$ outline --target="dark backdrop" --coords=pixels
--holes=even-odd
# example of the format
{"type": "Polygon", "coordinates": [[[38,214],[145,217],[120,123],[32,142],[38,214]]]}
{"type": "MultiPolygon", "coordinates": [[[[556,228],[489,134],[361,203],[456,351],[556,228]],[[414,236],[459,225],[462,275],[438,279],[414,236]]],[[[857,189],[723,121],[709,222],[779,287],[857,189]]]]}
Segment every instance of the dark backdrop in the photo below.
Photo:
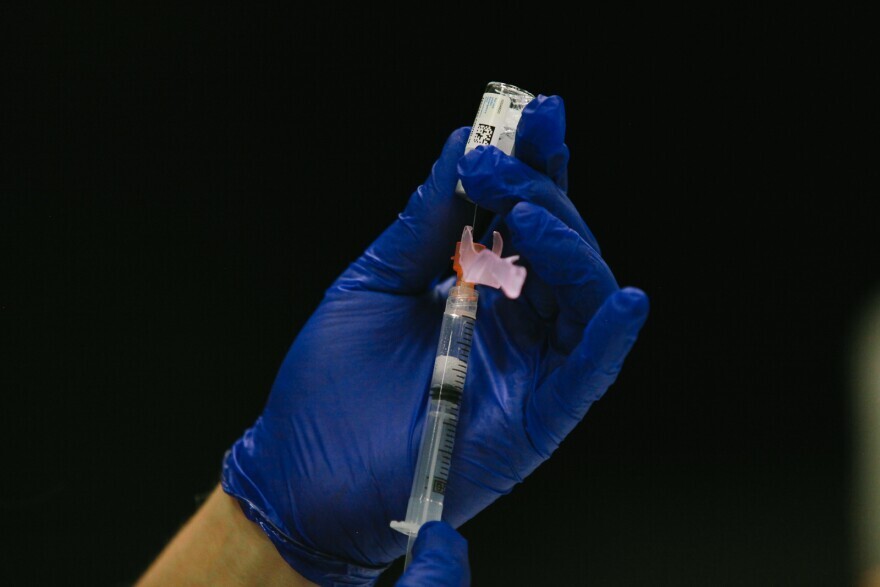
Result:
{"type": "Polygon", "coordinates": [[[876,81],[876,39],[855,26],[861,15],[757,12],[744,16],[717,10],[686,14],[594,11],[564,14],[549,6],[437,8],[429,24],[412,15],[332,9],[322,20],[291,10],[223,6],[201,9],[134,8],[7,12],[2,60],[0,194],[0,374],[3,472],[0,493],[5,551],[0,577],[3,584],[120,584],[135,579],[218,479],[222,453],[258,415],[286,349],[333,279],[387,225],[424,177],[450,130],[470,123],[486,82],[496,79],[566,99],[572,198],[597,236],[620,283],[640,286],[651,296],[652,314],[617,383],[550,460],[513,492],[461,529],[468,539],[475,584],[841,585],[849,580],[849,456],[846,340],[859,304],[879,285],[876,217],[867,213],[878,117],[869,82],[876,81]]]}

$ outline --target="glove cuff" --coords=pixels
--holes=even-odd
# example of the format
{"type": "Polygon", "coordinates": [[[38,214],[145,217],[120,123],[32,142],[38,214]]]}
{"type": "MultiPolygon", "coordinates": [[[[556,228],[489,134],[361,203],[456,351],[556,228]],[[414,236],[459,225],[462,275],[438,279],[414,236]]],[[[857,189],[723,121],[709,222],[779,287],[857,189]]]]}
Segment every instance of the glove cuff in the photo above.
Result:
{"type": "MultiPolygon", "coordinates": [[[[308,580],[323,586],[349,586],[372,585],[389,566],[375,567],[367,567],[340,560],[324,554],[297,541],[286,533],[255,503],[248,496],[251,483],[245,474],[241,474],[235,462],[235,445],[224,455],[221,484],[223,490],[238,501],[244,515],[259,526],[269,538],[281,556],[293,569],[308,580]]],[[[254,488],[257,496],[261,494],[258,489],[254,488]]]]}

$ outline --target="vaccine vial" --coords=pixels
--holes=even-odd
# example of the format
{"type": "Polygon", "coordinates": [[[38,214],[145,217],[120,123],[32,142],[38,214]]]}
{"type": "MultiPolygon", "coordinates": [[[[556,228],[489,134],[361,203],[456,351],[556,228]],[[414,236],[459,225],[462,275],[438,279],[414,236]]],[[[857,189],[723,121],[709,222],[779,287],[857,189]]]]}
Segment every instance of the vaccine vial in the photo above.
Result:
{"type": "MultiPolygon", "coordinates": [[[[492,81],[487,85],[475,118],[464,152],[467,153],[479,145],[494,146],[510,156],[514,154],[516,130],[524,108],[534,98],[533,94],[510,84],[492,81]]],[[[456,193],[461,196],[467,197],[460,180],[456,187],[456,193]]]]}

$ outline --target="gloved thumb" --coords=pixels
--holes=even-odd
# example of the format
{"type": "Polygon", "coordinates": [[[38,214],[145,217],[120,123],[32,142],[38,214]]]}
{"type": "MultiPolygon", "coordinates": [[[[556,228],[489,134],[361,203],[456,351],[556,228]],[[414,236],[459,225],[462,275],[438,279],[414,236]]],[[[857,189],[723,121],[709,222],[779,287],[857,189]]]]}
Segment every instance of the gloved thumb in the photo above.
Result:
{"type": "Polygon", "coordinates": [[[406,571],[394,587],[464,587],[470,585],[470,572],[467,549],[467,541],[446,522],[429,522],[423,525],[413,546],[413,559],[406,571]]]}
{"type": "Polygon", "coordinates": [[[460,239],[462,228],[469,222],[474,206],[453,193],[458,179],[457,164],[463,153],[471,129],[464,127],[452,133],[446,143],[427,180],[412,194],[406,207],[397,218],[342,275],[336,283],[336,287],[404,294],[414,294],[425,290],[444,268],[449,267],[456,241],[460,239]]]}

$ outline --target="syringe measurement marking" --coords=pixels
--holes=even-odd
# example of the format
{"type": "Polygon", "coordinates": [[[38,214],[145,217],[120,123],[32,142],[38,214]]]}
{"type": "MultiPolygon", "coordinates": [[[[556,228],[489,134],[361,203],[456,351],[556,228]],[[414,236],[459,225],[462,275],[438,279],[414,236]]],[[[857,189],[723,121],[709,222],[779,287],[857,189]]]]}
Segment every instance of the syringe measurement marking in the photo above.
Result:
{"type": "Polygon", "coordinates": [[[429,472],[424,479],[423,487],[427,491],[434,493],[444,494],[445,491],[436,491],[436,481],[439,478],[445,486],[451,466],[451,458],[454,445],[454,438],[457,428],[457,406],[451,405],[449,413],[440,412],[438,403],[435,419],[440,422],[440,440],[436,443],[437,447],[436,456],[437,456],[438,466],[434,476],[429,472]],[[431,483],[432,477],[435,482],[431,483]]]}
{"type": "Polygon", "coordinates": [[[445,486],[451,466],[451,459],[454,442],[454,437],[457,427],[457,417],[450,413],[443,425],[444,431],[442,435],[443,446],[438,448],[438,454],[440,458],[440,467],[436,478],[443,482],[444,491],[436,491],[434,493],[445,494],[445,486]]]}
{"type": "Polygon", "coordinates": [[[450,403],[448,412],[441,411],[441,405],[439,401],[433,400],[437,402],[436,418],[440,423],[440,437],[437,443],[437,450],[435,454],[437,458],[437,467],[435,472],[432,468],[433,476],[429,473],[424,481],[425,490],[435,494],[445,495],[445,487],[451,467],[451,462],[455,435],[457,430],[458,416],[458,406],[450,403]],[[442,482],[438,485],[437,480],[442,482]]]}
{"type": "MultiPolygon", "coordinates": [[[[434,493],[444,495],[451,464],[455,435],[457,430],[458,410],[466,377],[470,351],[472,347],[474,320],[467,316],[453,315],[453,317],[463,320],[461,335],[457,347],[459,365],[447,369],[454,337],[450,337],[446,350],[443,354],[446,358],[444,362],[442,374],[436,394],[431,390],[432,403],[437,402],[437,413],[431,438],[436,440],[437,449],[433,452],[423,487],[428,494],[434,493]],[[450,401],[450,398],[443,397],[443,391],[446,386],[456,393],[452,394],[457,401],[450,401]],[[440,401],[448,401],[450,412],[442,412],[440,401]],[[446,382],[448,371],[453,371],[452,381],[446,382]],[[441,438],[435,438],[438,431],[441,438]],[[439,486],[437,480],[442,481],[439,486]],[[442,487],[442,491],[436,490],[442,487]],[[439,426],[440,430],[435,429],[439,426]]],[[[421,519],[426,519],[430,498],[426,495],[423,504],[421,519]]]]}
{"type": "MultiPolygon", "coordinates": [[[[426,491],[433,491],[433,488],[429,486],[430,480],[436,476],[437,461],[440,453],[439,446],[438,450],[431,455],[431,461],[429,465],[425,482],[425,487],[426,491]]],[[[447,345],[446,352],[442,354],[447,358],[444,362],[444,369],[440,383],[439,394],[442,394],[442,390],[446,377],[446,364],[448,363],[453,340],[451,335],[447,345]]],[[[429,499],[424,499],[421,519],[427,518],[429,499]]],[[[446,423],[440,421],[439,404],[439,396],[438,398],[438,417],[435,421],[435,426],[442,426],[446,423]]],[[[434,428],[431,432],[431,439],[433,440],[438,431],[434,428]]],[[[460,398],[461,389],[457,389],[460,398]]]]}
{"type": "Polygon", "coordinates": [[[452,414],[448,414],[442,424],[443,432],[441,432],[443,445],[437,448],[437,453],[440,462],[439,466],[434,476],[434,481],[430,483],[427,489],[435,493],[442,495],[446,493],[446,483],[449,479],[449,472],[452,465],[452,449],[455,443],[455,433],[458,423],[458,419],[452,414]],[[437,479],[442,482],[442,491],[438,491],[437,479]]]}

